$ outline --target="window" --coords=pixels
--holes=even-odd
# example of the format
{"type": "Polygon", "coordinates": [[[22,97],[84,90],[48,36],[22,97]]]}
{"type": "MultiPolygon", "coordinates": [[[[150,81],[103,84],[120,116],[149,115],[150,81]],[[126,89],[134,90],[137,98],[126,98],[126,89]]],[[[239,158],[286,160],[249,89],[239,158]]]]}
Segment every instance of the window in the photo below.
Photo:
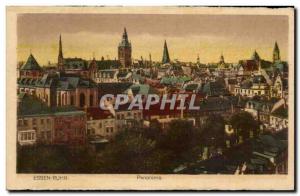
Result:
{"type": "Polygon", "coordinates": [[[93,106],[94,98],[92,93],[90,96],[90,106],[93,106]]]}
{"type": "Polygon", "coordinates": [[[32,122],[33,125],[36,125],[36,119],[33,119],[32,122]]]}
{"type": "Polygon", "coordinates": [[[23,133],[21,133],[21,140],[24,140],[25,138],[25,134],[23,133]]]}
{"type": "Polygon", "coordinates": [[[43,132],[41,132],[41,138],[44,139],[45,137],[45,133],[43,132]]]}
{"type": "Polygon", "coordinates": [[[100,130],[102,127],[102,123],[100,121],[99,126],[100,130]]]}
{"type": "Polygon", "coordinates": [[[29,132],[27,135],[27,139],[30,140],[31,140],[31,134],[29,132]]]}
{"type": "Polygon", "coordinates": [[[47,131],[47,139],[51,139],[51,131],[47,131]]]}
{"type": "Polygon", "coordinates": [[[27,140],[27,133],[24,133],[24,140],[27,140]]]}
{"type": "Polygon", "coordinates": [[[71,95],[70,102],[71,102],[70,105],[74,105],[74,97],[75,96],[71,95]]]}
{"type": "Polygon", "coordinates": [[[80,102],[79,100],[80,104],[80,107],[84,107],[85,105],[85,96],[82,92],[80,95],[80,102]]]}
{"type": "Polygon", "coordinates": [[[44,123],[44,119],[40,119],[41,124],[43,125],[44,123]]]}
{"type": "Polygon", "coordinates": [[[26,127],[28,125],[28,121],[26,120],[23,121],[23,122],[26,127]]]}

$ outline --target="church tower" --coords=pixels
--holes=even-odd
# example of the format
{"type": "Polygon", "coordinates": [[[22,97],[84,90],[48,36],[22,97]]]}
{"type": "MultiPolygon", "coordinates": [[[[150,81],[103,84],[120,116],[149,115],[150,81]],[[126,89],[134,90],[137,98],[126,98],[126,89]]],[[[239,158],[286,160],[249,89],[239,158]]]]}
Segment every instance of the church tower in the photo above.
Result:
{"type": "Polygon", "coordinates": [[[260,57],[257,52],[256,50],[255,50],[252,56],[251,60],[256,60],[254,61],[259,62],[260,61],[260,57]]]}
{"type": "Polygon", "coordinates": [[[165,39],[164,46],[163,55],[162,59],[162,63],[165,64],[166,63],[170,63],[170,59],[167,45],[167,44],[165,39]]]}
{"type": "Polygon", "coordinates": [[[60,34],[59,41],[59,51],[57,64],[58,70],[61,70],[59,71],[63,70],[63,63],[64,59],[63,59],[62,44],[61,36],[60,34]]]}
{"type": "Polygon", "coordinates": [[[222,64],[220,65],[225,64],[225,62],[223,54],[223,52],[220,57],[219,64],[222,64]]]}
{"type": "Polygon", "coordinates": [[[124,67],[130,67],[132,63],[131,53],[132,53],[131,43],[128,41],[128,37],[127,32],[125,27],[121,42],[119,43],[118,50],[118,58],[123,68],[124,67]]]}
{"type": "Polygon", "coordinates": [[[277,62],[275,61],[280,61],[280,52],[277,42],[275,42],[275,45],[273,51],[273,63],[277,62]]]}

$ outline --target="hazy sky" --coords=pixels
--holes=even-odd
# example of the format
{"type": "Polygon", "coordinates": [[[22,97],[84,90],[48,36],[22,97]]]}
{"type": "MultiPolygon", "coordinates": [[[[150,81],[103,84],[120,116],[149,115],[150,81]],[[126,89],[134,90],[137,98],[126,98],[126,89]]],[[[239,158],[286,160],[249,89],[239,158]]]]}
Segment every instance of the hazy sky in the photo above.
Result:
{"type": "Polygon", "coordinates": [[[59,33],[62,35],[64,57],[81,57],[89,60],[95,54],[96,59],[109,56],[110,59],[117,57],[117,47],[122,35],[124,26],[127,28],[128,35],[132,45],[132,50],[133,58],[140,58],[142,55],[147,60],[150,52],[153,60],[161,60],[164,41],[166,38],[171,59],[178,59],[182,61],[190,61],[195,62],[198,54],[201,62],[205,63],[210,62],[217,62],[222,52],[226,62],[236,62],[240,59],[249,59],[255,49],[256,49],[261,57],[265,59],[271,60],[274,43],[277,40],[281,53],[282,60],[287,58],[288,44],[288,16],[255,16],[237,15],[233,16],[225,15],[179,15],[119,14],[24,14],[18,16],[18,60],[26,60],[31,50],[37,61],[41,64],[47,64],[48,60],[52,63],[57,63],[59,33]]]}

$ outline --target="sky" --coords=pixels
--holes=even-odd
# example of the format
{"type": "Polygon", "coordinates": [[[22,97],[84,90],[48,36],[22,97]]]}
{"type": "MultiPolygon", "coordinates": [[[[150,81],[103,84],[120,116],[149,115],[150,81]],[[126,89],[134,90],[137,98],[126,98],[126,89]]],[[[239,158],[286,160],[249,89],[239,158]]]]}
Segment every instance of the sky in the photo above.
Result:
{"type": "Polygon", "coordinates": [[[177,14],[20,14],[17,20],[17,30],[18,42],[17,49],[19,61],[26,61],[31,51],[41,66],[49,63],[56,63],[58,54],[58,41],[60,33],[62,37],[63,51],[64,57],[80,57],[88,60],[94,58],[99,59],[102,57],[112,59],[117,58],[117,48],[122,36],[124,27],[126,27],[129,39],[132,44],[132,55],[134,59],[140,59],[142,55],[144,59],[149,59],[150,52],[153,61],[161,61],[162,57],[164,40],[167,41],[170,56],[171,60],[177,59],[181,61],[190,62],[196,62],[198,54],[202,63],[218,62],[221,54],[223,54],[226,62],[236,62],[241,59],[250,59],[255,49],[262,58],[268,60],[272,60],[272,53],[275,41],[277,41],[280,49],[282,59],[287,60],[288,42],[288,16],[256,15],[199,15],[177,14]]]}

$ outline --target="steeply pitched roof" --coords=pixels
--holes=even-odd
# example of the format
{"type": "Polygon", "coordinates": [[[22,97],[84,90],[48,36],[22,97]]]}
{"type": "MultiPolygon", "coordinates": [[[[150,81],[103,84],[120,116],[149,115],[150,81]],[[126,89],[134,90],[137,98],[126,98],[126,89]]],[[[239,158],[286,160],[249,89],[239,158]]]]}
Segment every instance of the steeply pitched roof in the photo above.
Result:
{"type": "Polygon", "coordinates": [[[39,71],[42,70],[42,69],[32,54],[30,54],[28,58],[26,63],[22,66],[20,70],[35,70],[39,71]]]}
{"type": "Polygon", "coordinates": [[[243,67],[244,71],[253,71],[258,70],[258,63],[254,60],[243,60],[238,63],[243,67]]]}
{"type": "Polygon", "coordinates": [[[162,61],[163,64],[171,62],[170,61],[170,60],[167,44],[165,40],[164,45],[164,47],[162,61]]]}
{"type": "Polygon", "coordinates": [[[288,117],[288,107],[283,105],[277,109],[276,110],[272,112],[272,115],[280,118],[284,118],[287,119],[288,117]]]}
{"type": "Polygon", "coordinates": [[[253,54],[251,59],[254,60],[258,61],[259,59],[260,61],[260,58],[256,50],[255,50],[253,54]]]}
{"type": "Polygon", "coordinates": [[[124,32],[123,33],[121,42],[119,43],[119,47],[131,47],[131,43],[128,41],[128,37],[126,28],[124,28],[124,32]]]}

